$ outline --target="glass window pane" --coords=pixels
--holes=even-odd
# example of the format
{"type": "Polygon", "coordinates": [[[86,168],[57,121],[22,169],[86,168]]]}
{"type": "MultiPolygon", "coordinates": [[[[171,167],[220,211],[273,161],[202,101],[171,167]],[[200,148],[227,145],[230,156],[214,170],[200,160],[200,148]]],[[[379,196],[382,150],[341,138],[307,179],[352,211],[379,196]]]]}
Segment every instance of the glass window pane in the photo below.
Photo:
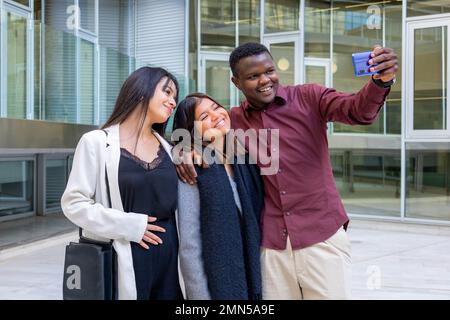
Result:
{"type": "Polygon", "coordinates": [[[100,83],[99,100],[100,124],[105,123],[111,114],[115,105],[116,99],[124,81],[128,77],[129,71],[129,57],[115,50],[103,47],[100,47],[100,83]]]}
{"type": "Polygon", "coordinates": [[[34,77],[33,81],[34,91],[34,106],[33,111],[34,115],[34,119],[39,120],[41,119],[42,101],[41,102],[42,96],[41,65],[42,65],[41,46],[41,33],[42,31],[41,26],[43,22],[40,20],[42,12],[41,10],[40,1],[36,1],[34,9],[35,9],[35,21],[33,21],[34,27],[34,35],[33,33],[34,41],[34,77]]]}
{"type": "MultiPolygon", "coordinates": [[[[379,1],[334,1],[333,14],[334,18],[333,25],[333,85],[337,90],[347,92],[357,92],[371,79],[368,77],[355,77],[354,74],[351,56],[353,52],[371,51],[374,44],[382,44],[383,37],[382,22],[382,6],[377,6],[380,13],[373,18],[374,12],[368,9],[372,2],[379,3],[379,1]],[[367,26],[370,21],[370,28],[367,26]]],[[[384,107],[380,112],[376,121],[370,126],[349,126],[338,123],[334,123],[334,132],[341,132],[370,133],[384,133],[384,107]]]]}
{"type": "Polygon", "coordinates": [[[238,4],[239,8],[239,44],[243,44],[249,42],[260,42],[260,23],[261,25],[260,16],[260,0],[240,0],[238,4]]]}
{"type": "Polygon", "coordinates": [[[316,66],[306,65],[305,68],[305,83],[316,83],[325,86],[326,84],[326,71],[325,67],[320,66],[316,66]]]}
{"type": "Polygon", "coordinates": [[[406,171],[407,177],[406,188],[406,200],[405,213],[407,217],[430,219],[434,219],[450,221],[450,143],[408,143],[406,146],[407,150],[406,152],[407,166],[406,171]]]}
{"type": "Polygon", "coordinates": [[[295,42],[287,42],[285,43],[281,43],[271,44],[269,48],[275,63],[280,81],[284,85],[290,85],[295,84],[295,42]]]}
{"type": "Polygon", "coordinates": [[[236,32],[235,1],[233,0],[218,1],[212,0],[201,0],[201,47],[206,50],[230,51],[236,46],[236,32]]]}
{"type": "Polygon", "coordinates": [[[211,96],[215,98],[221,105],[227,108],[230,108],[231,101],[230,100],[231,95],[230,88],[230,83],[231,73],[228,62],[224,61],[217,61],[207,60],[205,69],[206,79],[206,93],[211,96]]]}
{"type": "Polygon", "coordinates": [[[446,97],[446,81],[447,73],[442,69],[447,67],[447,47],[446,43],[447,35],[447,27],[434,27],[414,30],[414,99],[413,114],[414,118],[413,125],[415,130],[442,130],[447,128],[446,119],[447,104],[446,97]]]}
{"type": "Polygon", "coordinates": [[[95,89],[94,91],[95,83],[95,60],[94,56],[95,52],[94,44],[84,40],[81,40],[80,47],[80,123],[85,124],[94,124],[95,89]]]}
{"type": "Polygon", "coordinates": [[[76,123],[77,94],[76,55],[76,43],[77,39],[72,35],[55,29],[46,25],[45,32],[45,99],[44,108],[45,106],[44,120],[64,122],[76,123]]]}
{"type": "Polygon", "coordinates": [[[305,5],[305,57],[311,57],[330,58],[330,50],[331,18],[330,14],[331,10],[331,1],[306,0],[305,5]]]}
{"type": "Polygon", "coordinates": [[[392,150],[374,149],[332,150],[331,157],[335,181],[347,212],[353,214],[387,216],[400,216],[400,143],[397,149],[392,150]]]}
{"type": "Polygon", "coordinates": [[[299,12],[300,0],[266,0],[265,5],[265,33],[270,33],[291,31],[295,31],[299,30],[299,12]]]}
{"type": "Polygon", "coordinates": [[[96,0],[79,0],[80,16],[80,24],[81,28],[91,32],[94,33],[96,32],[95,27],[96,18],[95,5],[96,0]]]}
{"type": "Polygon", "coordinates": [[[7,117],[12,118],[26,119],[27,101],[27,19],[9,12],[7,14],[7,59],[8,63],[4,65],[7,70],[7,117]]]}
{"type": "Polygon", "coordinates": [[[407,0],[407,16],[417,16],[437,14],[444,13],[450,13],[450,4],[448,0],[407,0]]]}
{"type": "Polygon", "coordinates": [[[67,176],[67,163],[66,159],[48,159],[45,161],[46,179],[46,209],[60,208],[61,197],[64,191],[66,184],[67,176]]]}
{"type": "Polygon", "coordinates": [[[0,161],[0,216],[7,216],[15,214],[24,213],[33,211],[33,167],[34,161],[0,161]]]}

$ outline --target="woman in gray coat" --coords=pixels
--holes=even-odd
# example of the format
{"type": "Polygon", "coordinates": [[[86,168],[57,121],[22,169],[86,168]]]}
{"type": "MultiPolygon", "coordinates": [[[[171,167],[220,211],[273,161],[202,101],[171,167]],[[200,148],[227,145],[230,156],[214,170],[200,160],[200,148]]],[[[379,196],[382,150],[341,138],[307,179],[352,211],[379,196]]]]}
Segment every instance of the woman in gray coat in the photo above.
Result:
{"type": "Polygon", "coordinates": [[[261,298],[261,278],[259,257],[260,243],[259,218],[263,203],[263,189],[258,167],[248,164],[248,156],[246,163],[238,165],[234,154],[225,154],[225,145],[224,141],[231,127],[229,112],[212,98],[204,94],[198,93],[187,96],[179,105],[174,118],[174,133],[179,129],[188,130],[190,143],[196,135],[194,127],[196,121],[201,133],[205,154],[210,152],[223,160],[212,164],[207,168],[198,168],[197,185],[190,185],[180,182],[179,187],[178,217],[179,221],[180,246],[179,250],[181,270],[184,278],[187,299],[256,300],[261,298]],[[214,150],[207,150],[212,138],[211,131],[216,135],[214,150]]]}

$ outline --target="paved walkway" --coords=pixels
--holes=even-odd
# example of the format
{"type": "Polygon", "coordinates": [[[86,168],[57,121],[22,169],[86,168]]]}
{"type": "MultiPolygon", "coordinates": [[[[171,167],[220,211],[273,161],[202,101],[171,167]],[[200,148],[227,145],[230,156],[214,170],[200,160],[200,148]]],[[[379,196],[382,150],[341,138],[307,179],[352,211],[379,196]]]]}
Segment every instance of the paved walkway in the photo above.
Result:
{"type": "MultiPolygon", "coordinates": [[[[367,221],[360,221],[353,218],[349,232],[353,253],[353,275],[352,290],[354,299],[450,299],[450,227],[437,227],[367,221]]],[[[17,248],[0,251],[0,299],[61,299],[61,287],[65,244],[78,237],[76,233],[73,233],[54,237],[17,248]]]]}

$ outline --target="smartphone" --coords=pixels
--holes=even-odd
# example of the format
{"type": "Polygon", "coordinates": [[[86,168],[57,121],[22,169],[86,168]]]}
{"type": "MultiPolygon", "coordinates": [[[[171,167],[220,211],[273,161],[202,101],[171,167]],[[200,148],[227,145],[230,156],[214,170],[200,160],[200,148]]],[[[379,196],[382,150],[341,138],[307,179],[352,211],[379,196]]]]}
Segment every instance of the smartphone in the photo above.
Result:
{"type": "Polygon", "coordinates": [[[368,61],[370,60],[372,51],[368,51],[366,52],[353,53],[352,55],[352,59],[354,68],[354,72],[355,76],[359,77],[360,76],[366,76],[371,75],[377,73],[376,71],[372,72],[369,69],[372,67],[377,65],[378,64],[370,65],[369,65],[368,61]]]}

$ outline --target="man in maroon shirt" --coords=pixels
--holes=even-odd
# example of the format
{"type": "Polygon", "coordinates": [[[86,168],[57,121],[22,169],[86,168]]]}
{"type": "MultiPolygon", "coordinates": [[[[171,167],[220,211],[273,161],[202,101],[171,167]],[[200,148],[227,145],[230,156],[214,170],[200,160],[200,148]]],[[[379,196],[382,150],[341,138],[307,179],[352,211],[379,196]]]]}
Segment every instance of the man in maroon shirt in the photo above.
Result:
{"type": "MultiPolygon", "coordinates": [[[[278,130],[279,142],[276,146],[266,141],[268,154],[279,155],[279,169],[275,174],[263,175],[265,191],[264,207],[261,220],[262,236],[261,261],[264,299],[350,299],[351,277],[351,262],[350,243],[345,231],[349,221],[335,184],[328,150],[327,131],[327,122],[336,121],[348,124],[369,125],[375,120],[393,84],[398,67],[396,54],[389,48],[376,47],[368,64],[378,64],[372,71],[378,71],[357,94],[344,93],[315,84],[280,86],[272,56],[265,46],[257,43],[247,43],[235,49],[230,56],[230,66],[233,73],[232,82],[240,89],[247,99],[237,108],[231,108],[232,129],[255,129],[278,130]]],[[[182,165],[176,168],[184,180],[195,183],[195,171],[191,165],[182,165]]],[[[258,155],[254,152],[253,157],[258,159],[258,155]]]]}

